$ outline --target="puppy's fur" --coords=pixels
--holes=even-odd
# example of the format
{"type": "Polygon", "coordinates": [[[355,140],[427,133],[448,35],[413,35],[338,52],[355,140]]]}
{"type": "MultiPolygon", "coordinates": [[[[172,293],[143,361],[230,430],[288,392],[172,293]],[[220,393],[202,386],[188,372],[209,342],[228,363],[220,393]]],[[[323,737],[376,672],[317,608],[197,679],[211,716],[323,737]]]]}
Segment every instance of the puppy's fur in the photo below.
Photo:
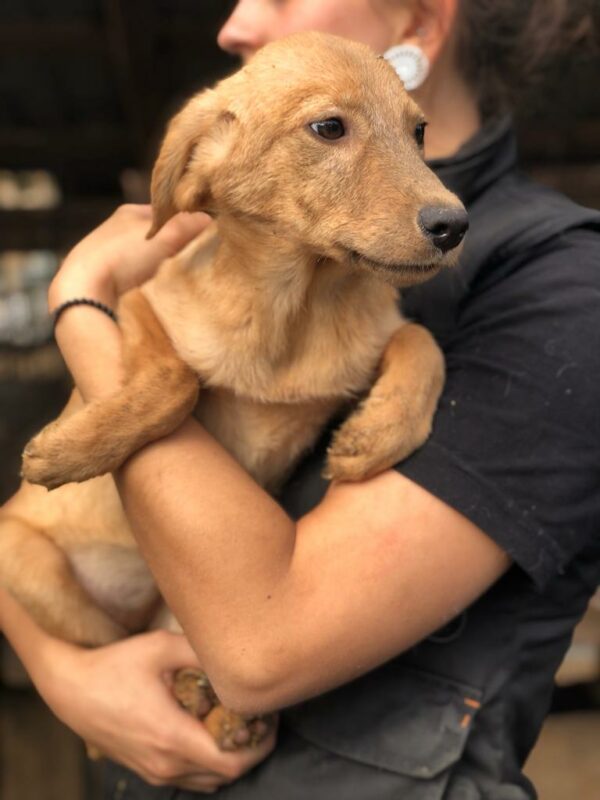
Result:
{"type": "Polygon", "coordinates": [[[215,222],[178,256],[166,261],[149,283],[123,297],[120,305],[126,378],[122,390],[112,397],[84,407],[75,393],[62,416],[31,442],[24,455],[22,488],[3,510],[0,527],[0,580],[48,630],[72,641],[100,645],[147,626],[158,602],[155,586],[137,552],[109,473],[141,445],[173,430],[192,411],[261,484],[274,490],[340,407],[375,386],[337,432],[328,454],[328,476],[338,479],[361,479],[408,455],[426,439],[443,381],[443,359],[428,332],[416,325],[404,324],[397,309],[397,289],[426,279],[456,260],[456,251],[443,255],[418,226],[418,212],[426,206],[461,207],[424,164],[414,131],[423,117],[390,66],[364,46],[320,34],[301,34],[263,48],[243,70],[191,100],[169,126],[153,176],[153,234],[177,211],[207,210],[215,222]],[[343,119],[346,135],[332,142],[316,135],[309,124],[331,118],[343,119]],[[35,483],[61,488],[49,494],[35,483]]]}

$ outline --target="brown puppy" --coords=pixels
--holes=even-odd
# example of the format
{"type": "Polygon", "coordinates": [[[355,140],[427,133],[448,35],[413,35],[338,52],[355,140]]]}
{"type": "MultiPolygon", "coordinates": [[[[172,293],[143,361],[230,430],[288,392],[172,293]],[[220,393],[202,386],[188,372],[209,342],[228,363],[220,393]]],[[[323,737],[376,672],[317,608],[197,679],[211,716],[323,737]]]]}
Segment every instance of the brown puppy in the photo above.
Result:
{"type": "Polygon", "coordinates": [[[336,479],[361,479],[387,467],[424,443],[443,382],[443,360],[430,335],[417,325],[404,324],[397,309],[397,289],[423,280],[453,262],[466,227],[465,210],[422,162],[422,116],[390,66],[364,46],[321,34],[299,34],[263,48],[248,66],[216,87],[193,98],[170,125],[153,176],[154,233],[177,211],[207,209],[216,222],[180,254],[164,263],[152,280],[120,302],[126,381],[114,397],[83,407],[76,393],[59,419],[33,440],[24,453],[23,472],[26,481],[0,517],[0,580],[50,631],[72,641],[100,645],[148,625],[156,609],[157,590],[137,551],[110,476],[96,477],[117,468],[136,448],[173,430],[194,408],[198,418],[264,487],[275,489],[339,407],[375,386],[338,431],[329,450],[327,474],[336,479]],[[49,494],[34,483],[61,488],[49,494]]]}

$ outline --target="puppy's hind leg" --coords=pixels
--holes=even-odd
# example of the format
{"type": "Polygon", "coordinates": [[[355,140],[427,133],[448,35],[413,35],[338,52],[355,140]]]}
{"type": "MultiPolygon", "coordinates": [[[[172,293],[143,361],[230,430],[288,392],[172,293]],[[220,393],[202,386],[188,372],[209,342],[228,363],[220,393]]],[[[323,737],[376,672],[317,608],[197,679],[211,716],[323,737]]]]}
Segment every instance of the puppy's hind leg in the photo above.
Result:
{"type": "Polygon", "coordinates": [[[119,305],[123,338],[124,385],[114,394],[86,405],[80,411],[51,423],[29,442],[23,454],[22,475],[28,481],[53,489],[70,482],[81,482],[117,469],[132,454],[146,444],[167,435],[177,428],[195,407],[199,386],[198,377],[178,356],[167,335],[141,291],[137,288],[124,296],[119,305]]]}
{"type": "Polygon", "coordinates": [[[423,444],[430,434],[434,415],[444,382],[445,370],[443,355],[431,334],[422,325],[406,324],[396,331],[388,343],[382,359],[379,378],[357,410],[348,418],[335,434],[329,449],[325,477],[337,480],[363,480],[385,470],[406,457],[423,444]]]}
{"type": "Polygon", "coordinates": [[[31,614],[38,623],[51,634],[75,643],[96,646],[107,644],[124,636],[126,631],[101,610],[79,584],[66,555],[55,543],[41,532],[20,519],[2,515],[0,519],[0,582],[31,614]]]}

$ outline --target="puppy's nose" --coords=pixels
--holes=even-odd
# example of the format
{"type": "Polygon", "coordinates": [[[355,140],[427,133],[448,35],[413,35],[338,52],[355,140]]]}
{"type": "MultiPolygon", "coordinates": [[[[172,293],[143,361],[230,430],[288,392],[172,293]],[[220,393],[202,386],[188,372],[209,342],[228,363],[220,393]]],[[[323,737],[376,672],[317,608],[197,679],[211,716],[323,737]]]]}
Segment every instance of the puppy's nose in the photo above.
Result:
{"type": "Polygon", "coordinates": [[[426,236],[431,239],[432,243],[444,253],[445,253],[459,245],[468,230],[469,224],[467,212],[461,207],[426,207],[421,210],[418,217],[419,223],[426,236]]]}

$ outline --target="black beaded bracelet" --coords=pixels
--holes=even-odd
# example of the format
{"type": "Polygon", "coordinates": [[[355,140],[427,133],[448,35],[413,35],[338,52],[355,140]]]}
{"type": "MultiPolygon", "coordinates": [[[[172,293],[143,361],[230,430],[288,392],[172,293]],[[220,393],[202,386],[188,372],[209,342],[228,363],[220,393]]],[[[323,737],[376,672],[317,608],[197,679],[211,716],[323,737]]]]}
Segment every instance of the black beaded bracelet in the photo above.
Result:
{"type": "Polygon", "coordinates": [[[116,323],[118,323],[118,318],[116,313],[110,307],[99,301],[89,298],[75,298],[66,301],[60,305],[54,310],[53,315],[54,320],[53,324],[55,328],[64,311],[73,306],[80,305],[86,305],[91,306],[101,311],[111,318],[116,323]]]}

